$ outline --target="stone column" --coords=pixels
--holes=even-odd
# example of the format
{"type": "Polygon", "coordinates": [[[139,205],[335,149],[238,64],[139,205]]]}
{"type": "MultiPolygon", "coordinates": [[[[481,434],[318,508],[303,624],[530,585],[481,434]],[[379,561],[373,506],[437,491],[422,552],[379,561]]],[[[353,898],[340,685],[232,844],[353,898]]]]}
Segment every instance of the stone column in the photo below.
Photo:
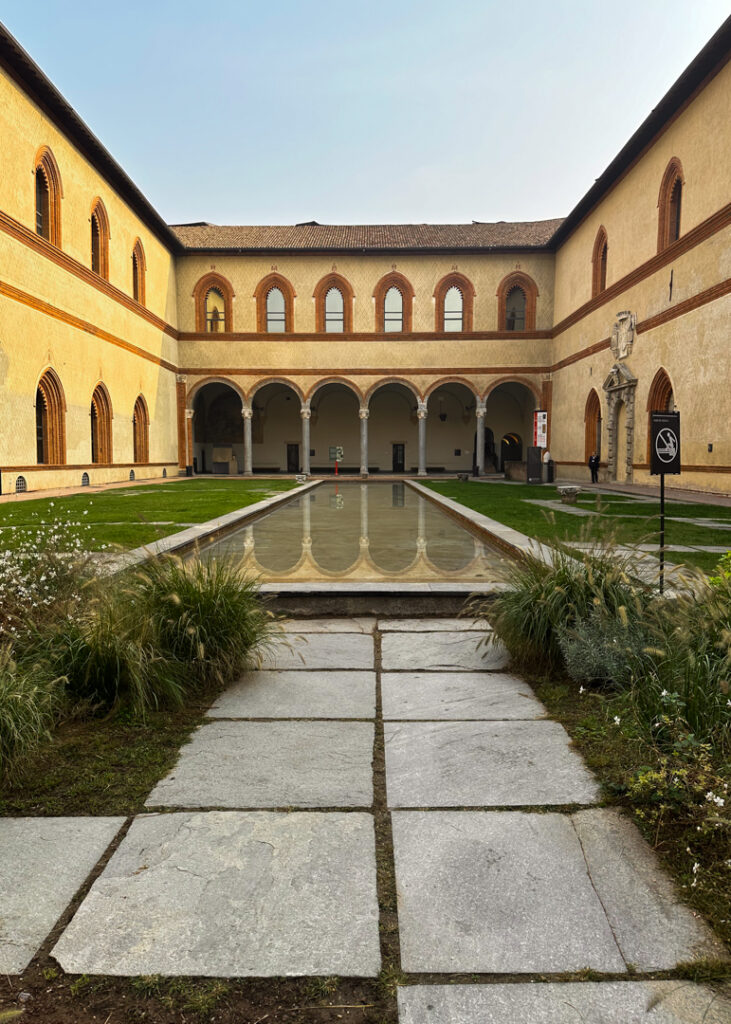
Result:
{"type": "Polygon", "coordinates": [[[186,457],[186,472],[192,475],[193,459],[193,422],[194,410],[186,408],[185,411],[186,457]]]}
{"type": "Polygon", "coordinates": [[[360,490],[360,534],[361,546],[365,540],[366,547],[368,543],[368,492],[367,485],[361,485],[360,490]]]}
{"type": "Polygon", "coordinates": [[[418,432],[418,476],[426,476],[426,429],[427,403],[423,401],[419,400],[417,404],[418,432]]]}
{"type": "Polygon", "coordinates": [[[309,400],[303,401],[300,413],[302,420],[302,473],[308,476],[310,475],[310,422],[311,412],[309,400]]]}
{"type": "Polygon", "coordinates": [[[359,410],[360,426],[360,470],[361,476],[367,476],[368,472],[368,424],[369,410],[367,406],[361,406],[359,410]]]}
{"type": "Polygon", "coordinates": [[[477,473],[478,477],[484,475],[485,469],[484,461],[486,399],[477,399],[476,406],[476,449],[475,458],[477,473]]]}
{"type": "Polygon", "coordinates": [[[251,402],[244,400],[242,407],[243,428],[244,436],[244,475],[249,476],[253,475],[252,427],[252,423],[253,411],[251,402]]]}

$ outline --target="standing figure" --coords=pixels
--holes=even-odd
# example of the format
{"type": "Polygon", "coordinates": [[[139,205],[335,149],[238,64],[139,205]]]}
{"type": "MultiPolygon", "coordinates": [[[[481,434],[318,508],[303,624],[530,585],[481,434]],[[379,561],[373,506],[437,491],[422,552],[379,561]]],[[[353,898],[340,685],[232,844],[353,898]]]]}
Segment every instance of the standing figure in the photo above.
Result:
{"type": "Polygon", "coordinates": [[[599,456],[595,450],[588,459],[588,464],[591,474],[591,483],[598,483],[599,456]]]}

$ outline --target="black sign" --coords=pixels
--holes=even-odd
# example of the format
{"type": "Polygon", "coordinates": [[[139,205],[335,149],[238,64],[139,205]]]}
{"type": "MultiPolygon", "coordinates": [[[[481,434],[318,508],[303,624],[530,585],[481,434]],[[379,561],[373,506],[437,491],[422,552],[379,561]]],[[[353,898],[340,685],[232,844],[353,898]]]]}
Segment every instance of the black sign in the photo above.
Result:
{"type": "Polygon", "coordinates": [[[650,471],[652,475],[666,474],[671,475],[681,474],[680,454],[680,421],[678,412],[651,412],[651,450],[650,471]]]}

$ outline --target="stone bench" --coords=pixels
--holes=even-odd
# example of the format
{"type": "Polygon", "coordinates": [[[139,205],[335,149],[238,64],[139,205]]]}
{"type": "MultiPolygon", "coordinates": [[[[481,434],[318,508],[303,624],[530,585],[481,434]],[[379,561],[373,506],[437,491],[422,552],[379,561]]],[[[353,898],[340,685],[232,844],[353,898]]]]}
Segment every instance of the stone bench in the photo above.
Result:
{"type": "Polygon", "coordinates": [[[576,504],[577,497],[581,492],[582,488],[577,485],[562,485],[557,487],[562,503],[567,504],[576,504]]]}

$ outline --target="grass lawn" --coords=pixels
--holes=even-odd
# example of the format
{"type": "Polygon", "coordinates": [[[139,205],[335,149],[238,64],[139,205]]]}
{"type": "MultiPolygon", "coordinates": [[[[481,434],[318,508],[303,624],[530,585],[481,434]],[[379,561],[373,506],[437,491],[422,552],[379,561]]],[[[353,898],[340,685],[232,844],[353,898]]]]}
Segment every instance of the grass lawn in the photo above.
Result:
{"type": "MultiPolygon", "coordinates": [[[[549,485],[536,486],[526,484],[448,481],[429,481],[426,485],[436,492],[536,539],[548,541],[556,537],[568,540],[577,539],[589,518],[574,515],[562,509],[550,510],[533,502],[560,500],[556,487],[549,485]]],[[[666,500],[666,544],[688,546],[723,546],[726,550],[731,549],[731,507],[666,500]],[[692,519],[710,521],[708,527],[687,521],[692,519]]],[[[599,506],[595,495],[580,495],[576,507],[597,512],[616,531],[617,541],[625,543],[658,543],[659,527],[659,503],[616,494],[601,495],[599,506]]],[[[687,553],[671,552],[666,556],[670,562],[689,564],[710,572],[717,564],[721,554],[697,551],[687,553]]]]}
{"type": "Polygon", "coordinates": [[[253,479],[209,480],[197,478],[179,482],[139,485],[99,492],[83,493],[51,498],[41,498],[0,504],[0,548],[13,548],[20,532],[57,523],[78,523],[85,550],[98,550],[111,546],[130,548],[149,543],[182,530],[191,524],[203,522],[254,503],[297,486],[293,479],[253,479]]]}

